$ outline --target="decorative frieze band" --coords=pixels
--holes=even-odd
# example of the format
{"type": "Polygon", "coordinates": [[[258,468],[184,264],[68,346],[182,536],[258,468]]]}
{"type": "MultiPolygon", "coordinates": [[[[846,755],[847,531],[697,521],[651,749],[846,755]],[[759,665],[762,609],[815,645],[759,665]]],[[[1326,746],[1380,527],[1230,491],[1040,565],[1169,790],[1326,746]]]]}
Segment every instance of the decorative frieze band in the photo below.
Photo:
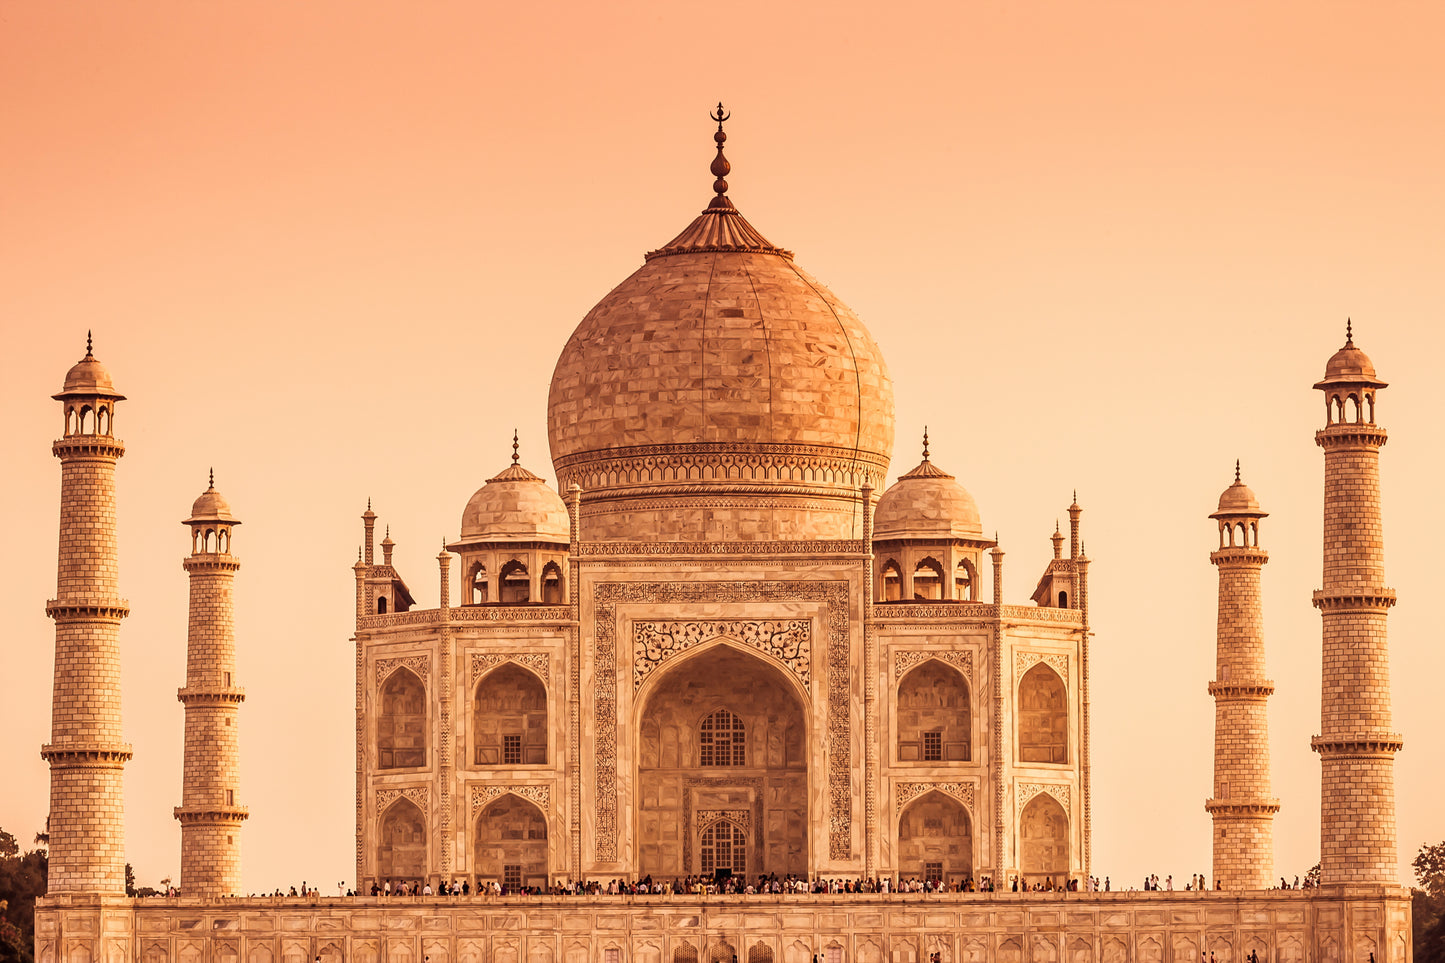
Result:
{"type": "Polygon", "coordinates": [[[812,619],[746,621],[732,620],[652,621],[634,623],[633,652],[633,670],[634,692],[658,668],[675,656],[704,642],[721,637],[727,637],[776,658],[806,687],[811,679],[812,619]]]}
{"type": "Polygon", "coordinates": [[[375,662],[376,681],[379,688],[384,680],[394,671],[399,668],[406,668],[412,671],[422,680],[423,684],[428,684],[430,672],[430,654],[422,654],[413,656],[379,659],[375,662]]]}
{"type": "Polygon", "coordinates": [[[550,815],[550,786],[545,784],[535,785],[507,785],[487,784],[470,786],[470,818],[475,819],[482,810],[495,799],[509,793],[536,804],[545,815],[550,815]]]}
{"type": "Polygon", "coordinates": [[[895,812],[900,814],[907,804],[928,792],[936,790],[959,800],[972,816],[975,810],[975,785],[970,782],[903,782],[895,785],[895,812]]]}
{"type": "Polygon", "coordinates": [[[470,682],[474,686],[483,675],[504,662],[514,662],[536,673],[547,687],[551,684],[549,654],[536,652],[524,653],[494,653],[472,652],[470,662],[470,682]]]}
{"type": "Polygon", "coordinates": [[[934,659],[957,667],[971,688],[974,682],[973,651],[943,651],[936,649],[894,651],[894,677],[896,681],[914,667],[930,659],[934,659]]]}
{"type": "Polygon", "coordinates": [[[1019,682],[1025,673],[1041,662],[1053,668],[1059,675],[1067,686],[1069,679],[1069,656],[1061,653],[1046,653],[1017,651],[1015,655],[1015,687],[1019,682]]]}
{"type": "Polygon", "coordinates": [[[429,787],[419,786],[420,787],[386,788],[377,789],[375,795],[375,812],[379,816],[395,801],[399,798],[406,798],[418,806],[425,815],[429,808],[429,787]]]}

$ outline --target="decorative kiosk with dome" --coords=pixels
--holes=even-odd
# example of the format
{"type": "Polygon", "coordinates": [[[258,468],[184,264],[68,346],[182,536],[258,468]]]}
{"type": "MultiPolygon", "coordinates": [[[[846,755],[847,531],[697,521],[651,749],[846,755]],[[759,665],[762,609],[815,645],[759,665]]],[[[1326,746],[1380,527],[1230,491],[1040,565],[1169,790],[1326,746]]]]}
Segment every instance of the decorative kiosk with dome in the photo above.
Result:
{"type": "Polygon", "coordinates": [[[1089,873],[1087,722],[1087,583],[1074,506],[1071,553],[1052,562],[1041,601],[1009,605],[1002,600],[1003,558],[968,492],[924,451],[923,462],[883,491],[894,443],[892,384],[880,350],[858,316],[748,222],[729,199],[720,111],[709,205],[588,312],[562,350],[551,383],[547,423],[556,490],[522,465],[514,437],[512,464],[477,491],[463,510],[460,536],[439,556],[441,606],[418,611],[389,559],[372,565],[374,518],[369,509],[357,579],[357,876],[362,890],[388,879],[465,879],[509,887],[545,886],[554,881],[773,875],[865,877],[1058,886],[1089,873]]]}

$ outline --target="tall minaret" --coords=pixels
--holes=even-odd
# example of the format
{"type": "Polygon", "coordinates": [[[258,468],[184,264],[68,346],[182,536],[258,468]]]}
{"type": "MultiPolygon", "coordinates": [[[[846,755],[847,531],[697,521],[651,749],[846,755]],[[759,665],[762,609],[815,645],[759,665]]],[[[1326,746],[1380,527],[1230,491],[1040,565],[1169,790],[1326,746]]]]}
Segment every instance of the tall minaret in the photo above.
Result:
{"type": "Polygon", "coordinates": [[[1213,876],[1217,886],[1230,890],[1269,889],[1273,879],[1273,817],[1281,807],[1271,795],[1270,758],[1266,704],[1275,687],[1265,676],[1260,575],[1269,555],[1259,545],[1260,520],[1266,516],[1252,491],[1240,479],[1238,462],[1234,481],[1220,497],[1217,511],[1210,516],[1218,522],[1220,542],[1209,558],[1219,571],[1216,678],[1207,689],[1215,699],[1214,791],[1205,808],[1213,816],[1213,876]]]}
{"type": "Polygon", "coordinates": [[[182,565],[189,574],[190,590],[186,686],[178,691],[178,699],[185,707],[185,735],[182,804],[173,811],[182,828],[180,888],[184,896],[213,897],[241,893],[239,831],[249,812],[236,801],[239,780],[237,714],[245,692],[235,685],[235,646],[233,608],[233,582],[240,560],[231,553],[233,528],[241,522],[232,515],[227,501],[215,490],[213,472],[208,489],[197,498],[185,523],[191,530],[192,550],[182,565]]]}
{"type": "Polygon", "coordinates": [[[115,407],[124,397],[115,391],[109,372],[93,357],[88,336],[86,356],[68,371],[62,392],[52,397],[63,403],[64,434],[51,448],[61,462],[61,485],[57,595],[46,607],[56,629],[51,742],[41,748],[51,770],[48,893],[124,893],[123,765],[132,757],[130,746],[122,743],[119,641],[119,625],[130,609],[117,595],[118,559],[116,535],[115,467],[125,448],[113,435],[115,407]]]}
{"type": "Polygon", "coordinates": [[[1398,882],[1393,769],[1393,755],[1404,745],[1400,734],[1393,732],[1386,619],[1396,594],[1384,585],[1383,542],[1378,471],[1379,451],[1388,438],[1376,422],[1376,393],[1388,385],[1377,379],[1370,359],[1354,345],[1348,325],[1346,344],[1329,359],[1324,379],[1313,387],[1324,392],[1328,421],[1315,437],[1325,456],[1322,589],[1313,595],[1322,616],[1323,651],[1321,733],[1311,743],[1321,757],[1321,878],[1323,884],[1398,882]]]}

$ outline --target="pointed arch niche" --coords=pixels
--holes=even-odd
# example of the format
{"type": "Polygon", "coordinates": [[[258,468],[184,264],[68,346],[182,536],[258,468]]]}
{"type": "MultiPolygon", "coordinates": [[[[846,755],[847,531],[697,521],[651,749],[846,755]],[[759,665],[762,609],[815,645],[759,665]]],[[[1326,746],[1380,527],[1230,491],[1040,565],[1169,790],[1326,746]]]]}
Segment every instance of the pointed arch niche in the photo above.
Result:
{"type": "Polygon", "coordinates": [[[1070,861],[1068,816],[1060,802],[1047,792],[1039,792],[1025,806],[1019,818],[1019,846],[1020,868],[1024,882],[1030,885],[1052,878],[1056,887],[1064,883],[1068,875],[1070,861]]]}
{"type": "Polygon", "coordinates": [[[1023,764],[1035,763],[1064,764],[1069,762],[1068,737],[1068,707],[1067,692],[1064,682],[1049,665],[1040,662],[1024,674],[1018,685],[1018,732],[1017,741],[1019,762],[1023,764]]]}
{"type": "Polygon", "coordinates": [[[427,763],[427,720],[425,687],[420,678],[408,668],[403,667],[395,670],[383,683],[380,694],[380,710],[377,723],[377,769],[413,768],[424,767],[427,763]]]}
{"type": "Polygon", "coordinates": [[[935,659],[929,659],[907,672],[899,682],[895,720],[897,732],[897,757],[900,764],[936,765],[969,761],[971,757],[970,735],[971,731],[970,699],[966,681],[958,670],[935,659]]]}
{"type": "Polygon", "coordinates": [[[478,766],[545,766],[548,758],[548,708],[546,687],[535,674],[513,662],[506,662],[484,675],[477,684],[473,702],[473,763],[478,766]]]}
{"type": "Polygon", "coordinates": [[[548,829],[546,816],[537,805],[512,793],[505,793],[490,803],[478,814],[476,823],[473,871],[478,880],[495,881],[512,892],[521,887],[546,887],[548,880],[548,829]]]}
{"type": "Polygon", "coordinates": [[[377,875],[379,879],[416,879],[426,876],[427,869],[426,821],[421,809],[407,798],[399,798],[386,809],[381,818],[377,856],[377,875]]]}
{"type": "Polygon", "coordinates": [[[898,871],[900,878],[941,879],[950,883],[956,883],[973,876],[973,837],[971,820],[967,811],[959,801],[934,789],[906,805],[899,818],[898,837],[898,871]]]}
{"type": "Polygon", "coordinates": [[[644,681],[636,703],[638,742],[635,787],[637,874],[658,877],[681,877],[702,872],[704,847],[713,869],[744,865],[749,878],[761,873],[806,874],[808,866],[808,811],[807,717],[799,681],[775,663],[729,640],[716,640],[671,658],[644,681]],[[731,829],[716,829],[721,820],[731,829]]]}

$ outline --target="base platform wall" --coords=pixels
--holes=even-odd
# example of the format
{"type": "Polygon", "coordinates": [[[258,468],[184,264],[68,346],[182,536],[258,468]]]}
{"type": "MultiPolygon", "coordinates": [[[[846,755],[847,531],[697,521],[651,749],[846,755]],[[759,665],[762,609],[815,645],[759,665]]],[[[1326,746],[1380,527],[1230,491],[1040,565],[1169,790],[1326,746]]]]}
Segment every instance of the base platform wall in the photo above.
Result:
{"type": "Polygon", "coordinates": [[[1242,963],[1255,951],[1261,963],[1369,963],[1410,963],[1410,895],[1404,888],[1375,886],[1243,893],[909,894],[874,896],[561,897],[138,899],[74,896],[46,897],[36,910],[36,963],[310,963],[537,963],[808,963],[819,953],[825,963],[922,963],[937,951],[944,963],[1197,963],[1213,954],[1215,963],[1242,963]]]}

